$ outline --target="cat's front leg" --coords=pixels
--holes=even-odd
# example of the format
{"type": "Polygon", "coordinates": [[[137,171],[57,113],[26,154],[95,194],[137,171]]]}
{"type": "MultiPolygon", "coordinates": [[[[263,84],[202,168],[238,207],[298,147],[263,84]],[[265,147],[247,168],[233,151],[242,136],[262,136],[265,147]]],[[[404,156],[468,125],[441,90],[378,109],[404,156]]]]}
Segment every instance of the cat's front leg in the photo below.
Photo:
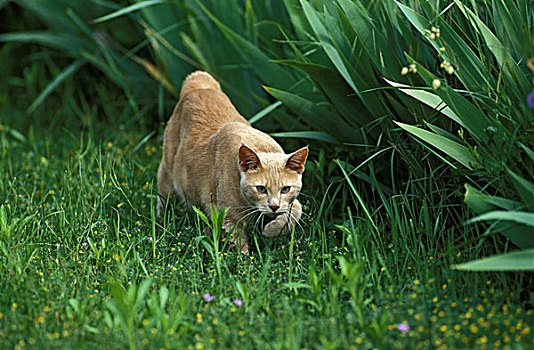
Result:
{"type": "Polygon", "coordinates": [[[302,214],[302,209],[301,205],[298,200],[295,200],[292,205],[292,206],[288,212],[280,215],[270,222],[264,227],[262,232],[264,236],[269,237],[274,237],[287,234],[300,219],[302,214]]]}
{"type": "Polygon", "coordinates": [[[243,253],[247,255],[249,254],[249,252],[246,234],[243,226],[238,224],[234,224],[229,220],[225,219],[223,223],[223,230],[229,234],[229,241],[243,253]]]}

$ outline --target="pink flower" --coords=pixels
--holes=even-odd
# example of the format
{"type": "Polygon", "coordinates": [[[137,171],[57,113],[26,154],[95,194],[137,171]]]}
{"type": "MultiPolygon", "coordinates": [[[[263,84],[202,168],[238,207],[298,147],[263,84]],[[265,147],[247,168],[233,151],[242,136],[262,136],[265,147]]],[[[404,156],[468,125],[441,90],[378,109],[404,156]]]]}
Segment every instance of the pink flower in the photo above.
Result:
{"type": "Polygon", "coordinates": [[[397,323],[397,328],[400,332],[405,333],[407,333],[410,329],[409,325],[404,323],[399,323],[398,325],[397,323]]]}
{"type": "Polygon", "coordinates": [[[148,240],[151,242],[153,242],[153,237],[148,237],[148,240]]]}
{"type": "Polygon", "coordinates": [[[204,293],[206,294],[202,294],[204,295],[202,296],[206,302],[209,302],[213,300],[215,298],[209,293],[204,293]]]}
{"type": "Polygon", "coordinates": [[[243,303],[243,301],[239,299],[234,299],[231,301],[235,302],[233,303],[239,307],[241,307],[243,303]]]}

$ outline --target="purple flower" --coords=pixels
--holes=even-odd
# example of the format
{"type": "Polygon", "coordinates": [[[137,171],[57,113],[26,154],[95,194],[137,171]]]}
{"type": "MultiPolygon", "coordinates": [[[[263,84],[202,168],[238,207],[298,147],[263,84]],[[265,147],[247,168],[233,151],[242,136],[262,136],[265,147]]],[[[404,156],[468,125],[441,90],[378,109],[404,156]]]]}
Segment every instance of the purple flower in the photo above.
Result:
{"type": "Polygon", "coordinates": [[[58,244],[57,242],[56,247],[63,247],[63,244],[59,243],[58,244]]]}
{"type": "Polygon", "coordinates": [[[151,242],[153,242],[153,237],[148,237],[148,240],[151,242]]]}
{"type": "Polygon", "coordinates": [[[82,245],[83,246],[87,246],[87,242],[83,242],[82,245]]]}
{"type": "Polygon", "coordinates": [[[534,110],[534,89],[527,97],[527,102],[530,108],[534,110]]]}
{"type": "Polygon", "coordinates": [[[171,266],[172,265],[168,264],[167,263],[166,268],[170,268],[171,266]]]}
{"type": "Polygon", "coordinates": [[[400,332],[405,333],[407,333],[410,329],[409,325],[404,323],[399,323],[398,325],[397,323],[397,328],[400,332]]]}
{"type": "Polygon", "coordinates": [[[234,299],[231,301],[235,302],[233,303],[239,307],[241,307],[243,303],[243,301],[239,299],[234,299]]]}
{"type": "Polygon", "coordinates": [[[204,293],[206,294],[202,294],[204,295],[202,296],[206,302],[209,302],[213,300],[215,298],[209,293],[204,293]]]}

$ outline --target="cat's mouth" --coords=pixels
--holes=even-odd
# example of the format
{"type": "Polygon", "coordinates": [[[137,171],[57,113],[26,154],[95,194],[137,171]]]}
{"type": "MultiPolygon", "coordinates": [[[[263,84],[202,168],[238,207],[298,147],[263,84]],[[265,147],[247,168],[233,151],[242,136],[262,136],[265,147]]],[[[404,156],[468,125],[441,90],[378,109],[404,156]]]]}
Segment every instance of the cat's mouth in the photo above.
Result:
{"type": "Polygon", "coordinates": [[[263,224],[262,226],[264,227],[276,218],[279,214],[277,213],[264,213],[262,223],[263,224]]]}
{"type": "Polygon", "coordinates": [[[269,219],[272,220],[279,216],[283,214],[284,213],[280,211],[278,212],[262,212],[262,213],[264,217],[269,219]]]}

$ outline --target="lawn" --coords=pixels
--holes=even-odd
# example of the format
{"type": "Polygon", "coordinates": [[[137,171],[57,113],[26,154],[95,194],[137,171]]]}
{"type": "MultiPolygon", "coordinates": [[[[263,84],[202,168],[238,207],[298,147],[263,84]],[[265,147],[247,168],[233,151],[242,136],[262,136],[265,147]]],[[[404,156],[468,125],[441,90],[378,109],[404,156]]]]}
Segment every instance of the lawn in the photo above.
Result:
{"type": "MultiPolygon", "coordinates": [[[[339,1],[338,12],[302,1],[296,6],[226,1],[238,6],[241,36],[229,12],[214,5],[182,5],[204,13],[203,22],[188,22],[181,36],[187,54],[224,79],[223,88],[255,126],[274,135],[286,150],[311,145],[300,199],[305,211],[301,223],[289,236],[269,239],[250,231],[251,255],[236,253],[224,237],[206,237],[202,217],[178,201],[162,217],[156,217],[157,178],[164,126],[176,102],[181,77],[195,68],[182,62],[171,68],[168,51],[147,39],[142,48],[134,48],[150,30],[143,26],[137,12],[161,9],[147,5],[99,24],[86,19],[80,9],[58,11],[63,1],[54,1],[56,18],[69,18],[82,33],[60,32],[80,37],[79,48],[66,38],[71,47],[43,47],[43,33],[59,36],[57,28],[69,25],[35,13],[48,3],[21,1],[22,6],[0,2],[0,13],[7,16],[2,32],[20,33],[18,39],[1,33],[0,120],[0,348],[13,349],[419,349],[534,349],[534,282],[531,255],[511,269],[501,260],[477,271],[457,270],[457,264],[519,250],[532,252],[530,231],[524,231],[526,243],[517,239],[501,221],[468,221],[481,213],[464,198],[464,183],[511,205],[511,213],[531,214],[532,161],[518,150],[532,149],[533,115],[526,102],[517,76],[532,77],[524,61],[518,50],[505,62],[517,62],[517,68],[499,71],[484,41],[466,45],[487,55],[482,67],[490,68],[489,90],[477,89],[477,74],[449,77],[446,66],[437,88],[431,88],[436,68],[431,45],[416,46],[384,76],[425,88],[405,91],[436,93],[457,116],[474,108],[492,124],[478,135],[479,122],[467,119],[452,120],[380,79],[379,95],[361,89],[376,83],[364,77],[370,71],[341,69],[356,57],[378,76],[359,40],[352,51],[337,44],[328,49],[317,32],[323,24],[329,27],[335,44],[339,34],[354,35],[348,1],[339,1]],[[420,137],[421,130],[453,140],[466,149],[460,156],[432,143],[437,139],[420,137]],[[227,51],[221,58],[201,45],[205,34],[227,51]],[[294,59],[265,70],[260,56],[294,59]],[[293,31],[273,33],[267,12],[284,28],[291,23],[293,31]],[[103,45],[95,53],[84,50],[82,40],[95,40],[103,45]],[[364,103],[354,102],[357,93],[345,94],[353,81],[364,103]],[[134,35],[119,42],[129,50],[103,42],[134,35]],[[230,52],[248,49],[250,62],[230,52]],[[265,40],[272,35],[285,44],[283,49],[265,40]],[[349,119],[349,109],[360,106],[359,118],[349,119]],[[256,24],[257,37],[249,36],[249,22],[256,24]],[[296,39],[301,31],[308,31],[308,43],[296,39]],[[523,180],[523,191],[515,190],[516,176],[523,180]],[[404,65],[410,70],[407,82],[402,74],[404,65]],[[335,51],[348,56],[332,60],[335,51]],[[136,35],[125,30],[138,24],[136,35]],[[151,58],[159,64],[146,66],[151,58]],[[210,22],[209,32],[201,27],[210,22]]],[[[369,10],[381,14],[376,19],[405,29],[407,44],[417,32],[386,3],[369,10]]],[[[469,28],[458,5],[453,14],[443,14],[439,28],[469,28]]],[[[92,20],[126,7],[126,2],[106,3],[95,0],[92,20]]],[[[158,31],[166,32],[147,11],[143,18],[158,31]]],[[[490,25],[497,14],[479,13],[501,39],[501,32],[490,25]]],[[[532,229],[527,220],[513,229],[532,229]]],[[[449,57],[458,72],[465,68],[449,57]]],[[[447,32],[444,38],[462,48],[447,32]]],[[[431,10],[421,1],[422,14],[431,10]]],[[[514,0],[518,8],[532,6],[514,0]]]]}

